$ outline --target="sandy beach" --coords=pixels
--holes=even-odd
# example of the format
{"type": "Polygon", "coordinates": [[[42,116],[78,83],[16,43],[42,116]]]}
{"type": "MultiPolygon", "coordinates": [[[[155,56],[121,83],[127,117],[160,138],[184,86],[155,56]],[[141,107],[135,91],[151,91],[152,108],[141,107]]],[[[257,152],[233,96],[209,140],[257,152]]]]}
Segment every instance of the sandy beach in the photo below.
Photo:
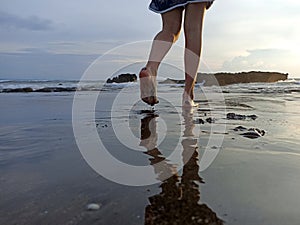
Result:
{"type": "MultiPolygon", "coordinates": [[[[100,175],[89,166],[77,145],[72,126],[72,108],[74,92],[28,93],[0,93],[0,217],[0,224],[6,225],[75,224],[111,224],[115,225],[174,224],[283,225],[299,225],[300,190],[300,139],[300,86],[299,81],[272,84],[253,84],[223,86],[220,93],[224,98],[210,102],[205,94],[218,92],[213,87],[197,88],[196,100],[201,105],[192,112],[184,112],[181,107],[182,86],[172,85],[159,85],[158,90],[160,102],[152,113],[140,102],[133,101],[136,97],[138,88],[135,84],[124,88],[104,89],[100,96],[96,107],[94,123],[98,133],[105,146],[114,157],[125,163],[138,166],[143,165],[151,166],[157,179],[157,183],[145,186],[128,186],[116,183],[100,175]],[[128,134],[121,131],[124,126],[130,129],[135,139],[128,144],[137,147],[137,152],[122,144],[122,138],[126,139],[128,134]],[[181,168],[169,158],[175,145],[179,146],[179,159],[184,162],[181,168]],[[203,154],[213,154],[215,158],[207,169],[202,164],[203,154]],[[94,211],[86,208],[91,203],[99,204],[100,208],[94,211]],[[122,89],[122,94],[117,109],[112,107],[115,100],[119,96],[122,89]],[[242,134],[256,132],[257,136],[252,138],[242,134]],[[114,126],[120,129],[117,136],[114,126]],[[222,138],[222,143],[213,139],[222,138]],[[155,166],[162,162],[160,167],[155,166]]],[[[92,92],[82,91],[80,95],[87,96],[92,92]]],[[[111,174],[122,173],[116,168],[111,174]]]]}

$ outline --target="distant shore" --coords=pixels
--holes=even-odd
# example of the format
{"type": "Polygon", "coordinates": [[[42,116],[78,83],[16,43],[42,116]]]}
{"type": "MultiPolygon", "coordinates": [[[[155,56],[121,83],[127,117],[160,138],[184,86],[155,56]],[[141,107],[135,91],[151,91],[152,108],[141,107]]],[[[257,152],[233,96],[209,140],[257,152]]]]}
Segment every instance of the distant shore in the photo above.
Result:
{"type": "MultiPolygon", "coordinates": [[[[232,84],[243,83],[260,83],[258,82],[269,83],[276,82],[281,80],[283,81],[288,79],[288,73],[272,72],[251,71],[249,72],[227,73],[228,72],[210,73],[198,73],[196,82],[204,84],[206,86],[218,85],[223,86],[232,84]]],[[[169,78],[164,81],[163,81],[159,83],[166,84],[172,84],[170,83],[183,84],[184,80],[169,79],[169,78]]]]}

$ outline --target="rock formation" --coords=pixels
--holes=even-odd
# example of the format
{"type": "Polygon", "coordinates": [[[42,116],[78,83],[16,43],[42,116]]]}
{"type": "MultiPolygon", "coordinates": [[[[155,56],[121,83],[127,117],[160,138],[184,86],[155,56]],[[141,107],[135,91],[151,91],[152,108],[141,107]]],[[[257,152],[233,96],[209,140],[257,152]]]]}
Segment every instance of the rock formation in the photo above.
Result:
{"type": "Polygon", "coordinates": [[[110,78],[105,82],[110,83],[120,83],[135,82],[137,81],[137,77],[136,74],[132,74],[129,73],[125,74],[121,74],[116,77],[115,77],[111,79],[110,78]]]}
{"type": "Polygon", "coordinates": [[[212,74],[198,73],[197,79],[197,83],[204,83],[205,86],[219,85],[221,86],[240,83],[250,83],[263,82],[267,83],[276,82],[280,80],[285,80],[288,78],[288,74],[286,74],[275,72],[265,72],[251,71],[251,72],[229,73],[220,73],[212,74]]]}
{"type": "Polygon", "coordinates": [[[185,80],[179,80],[167,78],[166,80],[158,82],[161,84],[184,84],[185,82],[185,80]]]}
{"type": "MultiPolygon", "coordinates": [[[[197,83],[202,83],[206,86],[210,86],[215,85],[221,86],[240,83],[246,83],[267,82],[265,83],[276,82],[281,80],[285,80],[288,78],[288,74],[285,74],[277,72],[267,72],[251,71],[251,72],[229,73],[217,73],[213,74],[205,73],[198,73],[197,79],[197,83]]],[[[169,78],[164,81],[160,82],[162,84],[184,84],[184,80],[169,79],[169,78]]]]}

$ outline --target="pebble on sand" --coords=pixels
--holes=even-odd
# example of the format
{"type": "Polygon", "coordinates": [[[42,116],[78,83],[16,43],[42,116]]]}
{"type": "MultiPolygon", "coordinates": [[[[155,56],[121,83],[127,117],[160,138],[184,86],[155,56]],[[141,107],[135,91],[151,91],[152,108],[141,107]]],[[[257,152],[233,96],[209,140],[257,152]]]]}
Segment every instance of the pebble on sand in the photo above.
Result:
{"type": "Polygon", "coordinates": [[[87,208],[87,210],[91,211],[95,211],[100,209],[100,205],[95,203],[92,203],[88,204],[86,208],[87,208]]]}

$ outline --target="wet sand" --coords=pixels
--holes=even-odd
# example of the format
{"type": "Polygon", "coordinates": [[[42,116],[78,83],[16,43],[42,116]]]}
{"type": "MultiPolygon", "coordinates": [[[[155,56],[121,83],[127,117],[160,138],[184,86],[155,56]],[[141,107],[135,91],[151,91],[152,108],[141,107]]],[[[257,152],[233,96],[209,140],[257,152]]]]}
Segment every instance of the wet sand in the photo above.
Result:
{"type": "MultiPolygon", "coordinates": [[[[299,116],[299,93],[270,95],[263,94],[236,94],[225,93],[225,107],[221,104],[210,107],[205,100],[199,98],[201,107],[186,116],[178,115],[162,100],[160,105],[156,107],[156,113],[141,113],[139,103],[133,107],[124,102],[115,121],[121,125],[129,122],[132,131],[139,141],[133,144],[141,147],[141,152],[133,152],[116,142],[112,127],[109,101],[115,97],[115,93],[105,92],[97,106],[96,123],[99,135],[110,149],[113,155],[122,161],[137,165],[152,165],[159,181],[165,173],[170,177],[150,186],[133,187],[117,184],[104,178],[91,169],[83,158],[76,144],[72,128],[72,109],[73,93],[27,94],[0,94],[1,110],[0,131],[0,224],[112,224],[116,225],[131,224],[217,224],[241,225],[264,224],[280,225],[284,224],[299,225],[300,196],[298,192],[300,187],[299,116]],[[172,141],[180,139],[181,157],[186,163],[181,171],[173,173],[177,166],[170,160],[165,159],[172,148],[172,141]],[[239,126],[262,129],[266,131],[265,135],[256,139],[245,138],[233,129],[239,126]],[[225,136],[222,145],[207,146],[212,126],[222,126],[226,124],[226,132],[213,134],[225,136]],[[220,150],[216,158],[207,170],[202,171],[200,163],[203,152],[220,150]],[[259,117],[255,120],[227,120],[223,115],[225,108],[227,113],[232,112],[245,115],[255,114],[259,117]],[[148,146],[144,141],[149,135],[149,131],[156,133],[158,142],[148,146]],[[100,204],[100,209],[96,211],[89,211],[85,208],[90,203],[100,204]],[[168,122],[167,126],[168,136],[165,142],[158,140],[165,135],[165,129],[161,119],[168,122]],[[131,111],[132,120],[122,114],[126,111],[131,111]],[[163,162],[164,167],[156,168],[156,162],[163,162]],[[215,119],[212,123],[206,122],[207,118],[215,119]],[[205,124],[198,123],[199,119],[203,119],[205,124]]],[[[174,106],[181,114],[180,97],[181,90],[163,87],[160,91],[162,97],[176,103],[174,106]]]]}

